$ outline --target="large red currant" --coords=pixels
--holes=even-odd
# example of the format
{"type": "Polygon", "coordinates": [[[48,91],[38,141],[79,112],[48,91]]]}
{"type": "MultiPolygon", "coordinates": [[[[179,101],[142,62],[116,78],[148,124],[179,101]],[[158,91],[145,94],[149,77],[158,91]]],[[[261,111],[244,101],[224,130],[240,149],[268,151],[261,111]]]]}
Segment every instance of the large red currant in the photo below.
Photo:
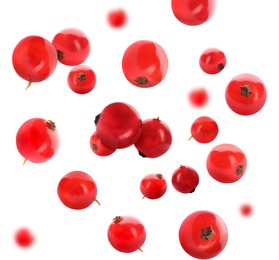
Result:
{"type": "Polygon", "coordinates": [[[125,51],[122,60],[122,68],[125,76],[128,81],[132,84],[138,87],[145,88],[152,87],[159,84],[165,77],[167,73],[168,67],[168,58],[166,53],[162,46],[157,43],[153,41],[147,40],[139,40],[130,45],[125,51]]]}

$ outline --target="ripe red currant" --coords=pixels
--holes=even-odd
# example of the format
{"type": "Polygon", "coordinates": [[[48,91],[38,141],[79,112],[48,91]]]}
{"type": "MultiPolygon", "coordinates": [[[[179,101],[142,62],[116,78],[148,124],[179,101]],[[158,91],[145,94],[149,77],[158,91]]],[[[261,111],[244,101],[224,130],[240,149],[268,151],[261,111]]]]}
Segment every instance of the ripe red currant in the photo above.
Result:
{"type": "Polygon", "coordinates": [[[210,74],[216,74],[220,72],[225,68],[226,64],[226,57],[223,51],[220,50],[216,48],[209,48],[202,52],[202,53],[199,60],[199,64],[201,68],[205,73],[210,74]]]}
{"type": "Polygon", "coordinates": [[[157,199],[163,196],[165,193],[167,189],[167,183],[162,174],[149,174],[145,176],[144,177],[141,181],[140,185],[140,189],[143,195],[143,198],[156,199],[157,199]]]}

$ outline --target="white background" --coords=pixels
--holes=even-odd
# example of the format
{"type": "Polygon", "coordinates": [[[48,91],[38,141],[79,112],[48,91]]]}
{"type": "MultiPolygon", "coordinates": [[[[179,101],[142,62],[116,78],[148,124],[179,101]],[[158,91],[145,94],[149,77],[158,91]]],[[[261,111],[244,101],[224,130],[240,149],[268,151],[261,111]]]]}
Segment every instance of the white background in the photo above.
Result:
{"type": "Polygon", "coordinates": [[[278,244],[278,137],[278,39],[277,35],[279,20],[276,1],[238,0],[231,1],[227,0],[218,1],[213,17],[203,25],[190,27],[179,22],[172,13],[170,1],[165,0],[101,1],[58,1],[51,3],[32,0],[18,1],[2,1],[0,8],[0,61],[1,93],[0,97],[1,115],[0,154],[1,161],[0,202],[0,259],[6,260],[15,259],[43,260],[56,259],[138,259],[147,260],[164,258],[180,260],[193,259],[182,250],[178,240],[178,228],[187,215],[197,210],[210,210],[221,216],[226,223],[229,231],[229,239],[226,248],[215,260],[254,259],[276,259],[278,244]],[[97,84],[93,91],[83,96],[76,94],[69,89],[66,78],[70,68],[59,63],[54,73],[45,82],[33,83],[27,92],[24,88],[27,83],[16,74],[12,66],[12,52],[19,40],[29,35],[39,35],[51,40],[57,32],[68,27],[77,27],[87,34],[91,43],[91,53],[84,64],[91,66],[97,76],[97,84]],[[133,147],[117,151],[109,157],[98,157],[90,150],[89,139],[94,130],[94,118],[104,106],[115,101],[127,102],[135,107],[143,118],[159,117],[170,126],[173,136],[173,145],[166,155],[155,159],[141,158],[133,147]],[[158,85],[149,89],[140,89],[133,86],[125,79],[121,66],[122,55],[129,44],[141,39],[157,41],[165,50],[169,59],[169,68],[165,79],[158,85]],[[23,159],[16,149],[15,135],[22,122],[33,117],[41,117],[55,121],[60,135],[61,144],[57,155],[45,164],[26,163],[23,167],[23,159]],[[235,76],[242,73],[250,73],[256,75],[265,83],[268,93],[267,101],[263,109],[255,115],[244,117],[233,113],[226,105],[224,95],[226,85],[235,76]],[[248,164],[247,171],[241,180],[232,184],[221,184],[212,179],[206,171],[205,162],[208,153],[214,146],[225,142],[237,145],[246,153],[248,164]],[[84,210],[76,211],[67,208],[59,201],[56,190],[59,180],[67,173],[74,170],[82,170],[91,175],[98,185],[98,197],[101,207],[94,203],[84,210]],[[106,234],[108,226],[116,215],[132,215],[142,220],[146,228],[147,238],[142,248],[144,252],[137,251],[129,254],[121,253],[110,246],[106,234]],[[198,117],[204,115],[214,118],[219,126],[219,136],[210,144],[200,144],[192,140],[188,141],[191,123],[198,117]],[[181,165],[188,165],[196,169],[200,176],[200,183],[194,193],[185,195],[177,192],[171,185],[171,174],[181,165]],[[162,173],[168,182],[168,190],[161,199],[154,201],[142,198],[139,188],[140,178],[149,173],[162,173]],[[202,51],[210,46],[223,50],[227,57],[227,65],[223,71],[216,75],[207,75],[199,68],[198,59],[202,51]],[[187,93],[194,86],[205,86],[210,94],[210,100],[206,107],[199,109],[191,107],[187,100],[187,93]],[[31,248],[22,251],[13,241],[14,230],[22,226],[30,227],[37,239],[31,248]],[[117,30],[110,28],[106,20],[107,11],[123,6],[128,14],[127,26],[117,30]],[[252,205],[255,211],[251,217],[245,219],[239,212],[239,206],[246,201],[252,205]]]}

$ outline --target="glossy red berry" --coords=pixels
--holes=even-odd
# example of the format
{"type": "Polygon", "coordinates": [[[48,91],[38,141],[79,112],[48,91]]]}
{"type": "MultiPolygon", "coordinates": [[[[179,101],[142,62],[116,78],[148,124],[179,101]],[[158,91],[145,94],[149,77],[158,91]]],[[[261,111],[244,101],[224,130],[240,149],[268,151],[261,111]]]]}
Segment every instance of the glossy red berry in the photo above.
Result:
{"type": "Polygon", "coordinates": [[[95,154],[99,156],[108,156],[115,152],[117,150],[114,148],[112,148],[106,145],[101,141],[96,132],[95,132],[91,135],[90,140],[90,147],[91,149],[94,153],[95,154]]]}
{"type": "Polygon", "coordinates": [[[167,183],[165,179],[162,174],[149,174],[145,176],[144,177],[141,181],[140,186],[141,193],[143,194],[143,198],[156,199],[157,199],[163,196],[165,193],[167,189],[167,183]]]}
{"type": "Polygon", "coordinates": [[[179,229],[179,240],[182,247],[185,252],[192,257],[199,259],[210,259],[220,254],[225,248],[227,244],[228,238],[228,231],[227,226],[223,219],[220,216],[213,212],[204,210],[199,210],[188,215],[182,222],[179,229]]]}
{"type": "Polygon", "coordinates": [[[251,216],[253,212],[253,206],[249,203],[244,203],[242,204],[241,204],[239,209],[242,216],[247,217],[251,216]]]}
{"type": "Polygon", "coordinates": [[[178,192],[186,194],[187,193],[193,193],[197,187],[199,183],[199,176],[196,170],[191,167],[182,165],[173,172],[171,180],[173,186],[178,192]]]}
{"type": "Polygon", "coordinates": [[[232,79],[228,84],[225,91],[225,97],[227,104],[231,110],[240,115],[246,115],[244,116],[252,115],[258,112],[262,109],[266,102],[267,96],[267,91],[265,85],[261,79],[254,75],[245,73],[237,76],[232,79]]]}
{"type": "Polygon", "coordinates": [[[219,130],[218,124],[217,124],[215,120],[207,116],[204,116],[200,117],[195,120],[194,121],[191,126],[191,137],[189,138],[194,138],[197,142],[202,143],[207,143],[211,142],[217,137],[219,130]]]}
{"type": "Polygon", "coordinates": [[[55,122],[41,118],[33,118],[24,122],[20,127],[17,132],[16,137],[16,145],[19,152],[25,159],[24,163],[28,161],[35,163],[42,163],[47,161],[53,157],[57,153],[59,146],[59,136],[56,127],[55,122]]]}
{"type": "Polygon", "coordinates": [[[240,148],[232,144],[224,143],[218,145],[211,149],[207,157],[206,161],[206,165],[208,172],[212,178],[222,183],[232,183],[237,181],[241,179],[244,175],[246,171],[247,165],[247,159],[245,154],[240,148]]]}
{"type": "Polygon", "coordinates": [[[72,91],[78,94],[86,94],[92,91],[94,88],[96,84],[96,75],[95,73],[89,66],[85,65],[78,65],[74,67],[73,67],[68,74],[67,81],[69,86],[72,91]]]}
{"type": "Polygon", "coordinates": [[[122,60],[122,69],[125,76],[128,81],[135,86],[142,88],[146,88],[153,87],[159,84],[165,77],[167,73],[168,67],[168,58],[166,53],[162,46],[157,43],[153,41],[147,40],[140,40],[131,44],[125,51],[122,60]]]}
{"type": "Polygon", "coordinates": [[[125,148],[130,146],[134,144],[138,139],[141,133],[142,129],[142,121],[139,114],[135,108],[129,104],[122,102],[114,102],[106,106],[95,118],[96,132],[100,140],[109,147],[116,149],[125,148]]]}
{"type": "Polygon", "coordinates": [[[64,65],[73,66],[79,65],[85,61],[88,57],[90,53],[91,47],[90,42],[88,36],[84,32],[79,29],[75,28],[66,28],[57,33],[53,38],[52,42],[57,52],[58,61],[64,65]]]}
{"type": "Polygon", "coordinates": [[[94,201],[100,204],[96,198],[97,194],[97,186],[95,182],[92,177],[88,174],[82,171],[72,171],[62,177],[58,184],[57,190],[58,196],[62,203],[67,207],[71,209],[78,210],[84,209],[90,206],[94,201]]]}
{"type": "Polygon", "coordinates": [[[208,21],[213,15],[215,11],[216,5],[216,0],[172,0],[171,5],[173,13],[178,20],[182,23],[187,25],[194,26],[200,25],[208,21]]]}
{"type": "Polygon", "coordinates": [[[131,253],[137,250],[143,251],[141,248],[144,243],[146,239],[146,231],[144,226],[142,222],[138,218],[131,216],[116,216],[113,220],[111,224],[109,225],[107,233],[108,239],[113,248],[121,252],[126,253],[131,253]]]}
{"type": "Polygon", "coordinates": [[[40,36],[32,35],[33,36],[28,36],[19,41],[13,50],[12,59],[13,66],[17,74],[22,78],[28,82],[26,89],[30,86],[32,82],[40,82],[47,79],[54,71],[57,65],[57,57],[56,50],[52,43],[46,39],[40,36]]]}
{"type": "Polygon", "coordinates": [[[216,48],[209,48],[205,50],[204,50],[201,55],[199,60],[199,64],[201,68],[205,73],[210,74],[216,74],[220,72],[225,68],[226,64],[226,57],[223,51],[220,50],[216,48]]]}
{"type": "Polygon", "coordinates": [[[155,158],[161,156],[167,152],[170,148],[172,143],[172,134],[169,126],[158,118],[152,119],[147,119],[143,121],[142,126],[142,130],[140,136],[134,145],[137,150],[142,157],[155,158]]]}

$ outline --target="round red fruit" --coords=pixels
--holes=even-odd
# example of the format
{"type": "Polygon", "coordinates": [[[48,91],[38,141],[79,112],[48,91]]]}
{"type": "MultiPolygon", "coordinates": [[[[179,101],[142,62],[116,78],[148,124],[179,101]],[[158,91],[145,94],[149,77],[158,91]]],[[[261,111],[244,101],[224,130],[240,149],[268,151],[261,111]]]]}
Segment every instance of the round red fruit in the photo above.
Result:
{"type": "Polygon", "coordinates": [[[96,84],[96,75],[94,71],[88,66],[84,65],[78,65],[74,67],[73,67],[68,74],[67,81],[69,86],[72,91],[78,94],[86,94],[92,91],[94,88],[96,84]]]}
{"type": "Polygon", "coordinates": [[[100,114],[95,117],[96,132],[100,140],[109,147],[114,149],[123,148],[130,146],[135,143],[138,139],[141,133],[142,127],[142,121],[139,114],[134,107],[129,104],[122,102],[115,102],[109,104],[102,110],[100,114]]]}
{"type": "Polygon", "coordinates": [[[107,15],[107,20],[109,24],[112,28],[120,28],[124,26],[127,22],[127,14],[125,10],[123,9],[113,9],[109,11],[107,15]]]}
{"type": "Polygon", "coordinates": [[[198,185],[199,183],[199,176],[196,170],[191,167],[187,166],[180,166],[180,167],[176,169],[173,173],[171,181],[173,186],[178,192],[186,194],[189,193],[193,193],[198,185]]]}
{"type": "Polygon", "coordinates": [[[219,130],[218,124],[217,124],[215,120],[211,118],[206,116],[203,116],[198,118],[192,123],[191,128],[191,137],[195,139],[197,142],[202,143],[207,143],[211,142],[217,137],[219,130]]]}
{"type": "Polygon", "coordinates": [[[25,160],[24,162],[28,161],[36,163],[42,163],[47,161],[53,157],[56,153],[58,149],[59,145],[59,136],[54,122],[50,120],[46,120],[42,118],[33,118],[24,122],[20,127],[16,135],[16,145],[19,152],[24,158],[25,160]]]}
{"type": "Polygon", "coordinates": [[[132,84],[138,87],[143,88],[147,88],[152,87],[159,84],[165,77],[167,73],[168,67],[168,60],[167,55],[165,51],[162,46],[155,42],[147,40],[139,40],[130,45],[125,51],[122,60],[122,66],[123,72],[127,80],[132,84]]]}
{"type": "Polygon", "coordinates": [[[59,182],[57,189],[58,196],[62,203],[67,207],[71,209],[78,210],[84,209],[88,207],[95,201],[99,204],[98,200],[96,199],[97,193],[97,187],[95,182],[92,177],[88,174],[82,171],[72,171],[62,177],[62,178],[59,182]]]}
{"type": "Polygon", "coordinates": [[[13,51],[12,58],[13,67],[18,75],[25,80],[29,82],[26,89],[30,86],[32,82],[40,82],[48,78],[54,71],[57,65],[57,57],[56,50],[50,41],[40,36],[32,35],[24,38],[16,45],[13,51]]]}
{"type": "Polygon", "coordinates": [[[90,147],[91,149],[94,153],[95,154],[99,156],[108,156],[115,152],[117,150],[114,148],[109,147],[102,142],[98,136],[96,132],[95,132],[91,135],[90,140],[90,147]]]}
{"type": "Polygon", "coordinates": [[[191,90],[188,95],[188,99],[191,105],[198,108],[202,107],[206,105],[209,99],[209,95],[206,89],[204,88],[195,88],[191,90]]]}
{"type": "Polygon", "coordinates": [[[226,64],[226,57],[223,51],[220,50],[216,48],[209,48],[202,52],[202,53],[199,60],[199,64],[201,68],[205,73],[210,74],[216,74],[220,72],[225,68],[226,64]]]}
{"type": "Polygon", "coordinates": [[[216,146],[210,151],[207,157],[206,162],[206,166],[209,174],[216,180],[222,183],[232,183],[237,181],[241,179],[245,173],[247,166],[247,161],[246,156],[242,150],[238,147],[232,144],[225,143],[216,146]]]}
{"type": "Polygon", "coordinates": [[[172,143],[172,134],[170,129],[166,123],[162,121],[158,118],[152,119],[147,119],[142,122],[142,131],[138,139],[134,145],[142,157],[155,158],[161,156],[167,152],[170,148],[172,143]]]}
{"type": "Polygon", "coordinates": [[[146,239],[146,231],[144,226],[142,222],[138,219],[132,216],[116,216],[113,220],[111,224],[109,225],[107,233],[108,239],[113,248],[121,252],[126,253],[130,253],[138,250],[142,251],[141,247],[144,243],[146,239]]]}
{"type": "Polygon", "coordinates": [[[216,0],[198,0],[200,1],[194,0],[172,0],[171,3],[172,10],[175,17],[182,23],[191,26],[195,26],[200,25],[204,23],[210,19],[213,15],[215,11],[216,7],[216,0]]]}
{"type": "Polygon", "coordinates": [[[91,49],[90,42],[88,36],[84,32],[79,29],[75,28],[66,28],[57,33],[53,38],[52,42],[57,52],[58,61],[65,65],[72,66],[80,65],[82,63],[88,58],[91,49]]]}
{"type": "Polygon", "coordinates": [[[253,212],[253,206],[251,204],[247,203],[244,203],[240,205],[240,209],[239,209],[242,216],[247,217],[251,216],[253,212]]]}
{"type": "Polygon", "coordinates": [[[28,248],[33,245],[33,244],[35,240],[33,233],[29,228],[24,227],[19,229],[15,232],[14,238],[16,243],[19,247],[25,248],[28,248]]]}
{"type": "Polygon", "coordinates": [[[140,186],[141,193],[143,194],[143,198],[156,199],[157,199],[163,196],[165,193],[167,189],[167,183],[162,174],[149,174],[145,176],[144,177],[141,181],[140,186]]]}
{"type": "Polygon", "coordinates": [[[179,237],[180,243],[185,252],[191,256],[198,259],[209,259],[214,257],[218,255],[223,251],[226,246],[228,239],[228,230],[226,225],[224,221],[220,216],[215,213],[204,210],[200,210],[192,213],[185,218],[182,222],[179,229],[179,237]]]}
{"type": "Polygon", "coordinates": [[[227,104],[231,110],[240,115],[251,115],[256,113],[261,110],[265,103],[267,98],[267,93],[266,88],[263,82],[257,76],[250,74],[240,74],[232,79],[228,84],[225,91],[225,97],[227,104]]]}

